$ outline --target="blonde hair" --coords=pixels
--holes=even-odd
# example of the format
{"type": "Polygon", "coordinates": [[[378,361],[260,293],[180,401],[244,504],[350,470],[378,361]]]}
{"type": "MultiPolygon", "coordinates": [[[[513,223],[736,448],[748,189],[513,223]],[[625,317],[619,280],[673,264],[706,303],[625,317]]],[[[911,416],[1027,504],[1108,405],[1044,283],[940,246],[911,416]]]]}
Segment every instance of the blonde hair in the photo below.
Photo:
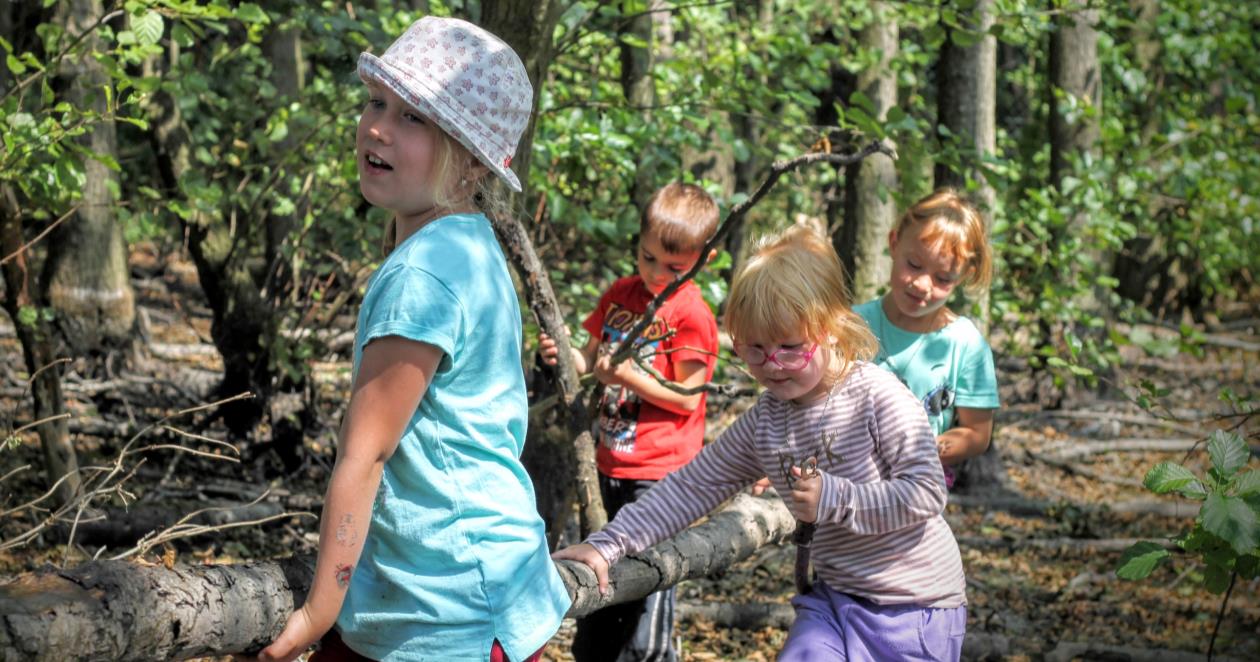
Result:
{"type": "Polygon", "coordinates": [[[716,231],[718,223],[718,206],[712,197],[699,186],[674,182],[657,190],[650,199],[641,216],[640,225],[640,236],[654,230],[664,250],[673,254],[683,254],[701,250],[716,231]]]}
{"type": "MultiPolygon", "coordinates": [[[[435,156],[430,178],[435,184],[433,188],[435,206],[451,208],[472,199],[476,207],[488,216],[502,215],[510,212],[509,198],[500,179],[488,170],[475,180],[473,190],[469,195],[456,199],[450,198],[452,184],[463,179],[478,161],[468,149],[444,131],[435,126],[436,137],[435,156]]],[[[392,217],[387,221],[382,242],[383,255],[387,256],[393,251],[397,235],[396,220],[392,217]]]]}
{"type": "Polygon", "coordinates": [[[831,337],[835,339],[834,350],[844,359],[843,366],[857,360],[870,360],[878,349],[877,341],[864,322],[851,308],[851,299],[842,265],[832,245],[822,235],[806,226],[796,225],[780,233],[764,237],[758,242],[753,255],[733,280],[727,302],[725,322],[728,331],[737,342],[747,338],[780,339],[795,336],[803,330],[809,340],[826,344],[831,337]]]}
{"type": "Polygon", "coordinates": [[[895,230],[899,240],[905,231],[913,226],[920,230],[919,239],[924,245],[951,256],[956,263],[962,266],[960,281],[967,293],[974,295],[989,289],[992,277],[992,255],[983,219],[976,208],[965,198],[951,188],[941,188],[921,199],[909,208],[898,222],[895,230]]]}

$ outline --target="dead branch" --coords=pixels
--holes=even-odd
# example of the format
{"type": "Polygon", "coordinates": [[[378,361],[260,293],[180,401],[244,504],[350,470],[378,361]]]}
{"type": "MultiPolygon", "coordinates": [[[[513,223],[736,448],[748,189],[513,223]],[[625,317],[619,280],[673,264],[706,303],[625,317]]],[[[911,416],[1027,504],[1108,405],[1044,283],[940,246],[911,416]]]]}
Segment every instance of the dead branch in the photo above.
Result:
{"type": "Polygon", "coordinates": [[[1199,439],[1135,439],[1118,439],[1103,441],[1094,441],[1077,443],[1071,448],[1040,456],[1048,461],[1066,463],[1096,455],[1109,453],[1154,452],[1184,453],[1193,450],[1199,443],[1199,439]]]}
{"type": "MultiPolygon", "coordinates": [[[[228,402],[252,397],[249,392],[207,404],[185,409],[165,417],[137,432],[122,448],[111,464],[91,467],[79,467],[77,473],[64,475],[43,494],[27,502],[0,513],[0,517],[10,518],[26,511],[37,512],[46,510],[45,504],[52,501],[62,483],[73,477],[81,480],[81,486],[74,498],[59,505],[47,515],[38,517],[34,525],[14,537],[0,542],[0,551],[25,545],[46,530],[60,526],[69,526],[62,563],[68,559],[77,528],[83,521],[94,521],[100,517],[95,508],[95,503],[114,496],[127,505],[136,498],[124,487],[144,460],[132,461],[145,452],[161,448],[204,455],[212,459],[239,461],[231,455],[218,455],[175,444],[157,444],[135,447],[145,436],[154,430],[172,427],[167,424],[176,418],[215,407],[228,402]]],[[[232,453],[237,453],[235,447],[228,445],[232,453]]]]}
{"type": "Polygon", "coordinates": [[[963,508],[975,508],[985,510],[1001,510],[1017,516],[1032,517],[1055,517],[1066,509],[1070,508],[1089,513],[1101,513],[1146,514],[1177,518],[1192,517],[1197,514],[1200,505],[1196,502],[1171,499],[1135,499],[1118,501],[1099,505],[1075,502],[1067,500],[1033,499],[1017,495],[966,495],[951,492],[948,503],[963,508]]]}
{"type": "MultiPolygon", "coordinates": [[[[1056,538],[1021,538],[1017,539],[1001,538],[991,538],[976,536],[955,536],[960,546],[976,549],[994,549],[1011,550],[1032,548],[1044,550],[1067,551],[1090,554],[1123,552],[1133,545],[1147,539],[1131,538],[1097,539],[1070,538],[1066,537],[1056,538]]],[[[1166,541],[1161,543],[1164,548],[1174,552],[1180,549],[1172,542],[1166,541]]]]}
{"type": "MultiPolygon", "coordinates": [[[[565,454],[575,466],[577,495],[580,507],[580,518],[584,535],[601,529],[608,521],[599,490],[590,412],[581,401],[581,387],[562,313],[550,282],[548,272],[541,263],[526,230],[515,215],[493,215],[491,219],[501,244],[517,269],[525,288],[528,304],[542,331],[555,340],[558,349],[556,370],[559,400],[563,405],[563,417],[573,452],[565,454]]],[[[561,522],[547,522],[549,530],[562,528],[561,522]]],[[[562,517],[569,517],[568,508],[560,508],[562,517]]]]}
{"type": "MultiPolygon", "coordinates": [[[[895,151],[875,140],[860,150],[851,154],[820,153],[809,153],[789,160],[773,162],[765,179],[745,200],[731,209],[715,233],[700,251],[703,256],[722,245],[731,229],[739,224],[748,211],[769,193],[782,175],[809,164],[828,163],[835,165],[850,165],[878,152],[895,159],[895,151]]],[[[611,357],[611,364],[615,366],[628,358],[633,352],[635,343],[653,322],[657,310],[683,285],[694,278],[705,265],[704,260],[699,260],[690,269],[659,293],[647,306],[640,320],[627,334],[611,357]]]]}
{"type": "Polygon", "coordinates": [[[789,604],[756,602],[750,603],[707,602],[703,603],[679,602],[675,607],[675,614],[678,620],[684,622],[700,620],[707,621],[717,626],[748,630],[753,630],[765,628],[788,629],[795,620],[795,609],[789,604]]]}
{"type": "MultiPolygon", "coordinates": [[[[1096,660],[1126,660],[1132,662],[1202,662],[1204,655],[1199,652],[1180,651],[1167,649],[1150,649],[1083,642],[1061,642],[1045,656],[1046,662],[1070,662],[1077,659],[1096,660]]],[[[1242,662],[1239,658],[1217,656],[1214,659],[1226,662],[1242,662]]]]}
{"type": "MultiPolygon", "coordinates": [[[[23,575],[0,587],[0,660],[126,660],[181,659],[259,650],[278,634],[291,611],[304,600],[313,575],[314,556],[306,555],[275,561],[228,565],[146,565],[117,561],[93,561],[69,570],[48,569],[23,575]]],[[[706,521],[642,553],[625,558],[611,569],[611,595],[600,598],[593,573],[587,566],[568,561],[557,562],[557,568],[574,600],[569,616],[578,617],[606,605],[640,598],[661,587],[726,569],[764,545],[781,542],[791,535],[794,521],[781,501],[739,495],[706,521]]]]}

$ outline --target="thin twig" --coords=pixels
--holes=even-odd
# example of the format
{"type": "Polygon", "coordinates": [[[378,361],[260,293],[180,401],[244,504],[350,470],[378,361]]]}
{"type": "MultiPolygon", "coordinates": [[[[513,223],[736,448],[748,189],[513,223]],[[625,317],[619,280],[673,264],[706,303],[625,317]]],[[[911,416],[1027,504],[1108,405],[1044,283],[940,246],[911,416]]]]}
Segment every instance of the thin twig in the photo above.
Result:
{"type": "Polygon", "coordinates": [[[21,246],[12,253],[0,260],[0,267],[22,254],[32,246],[40,241],[62,223],[73,215],[80,208],[80,204],[75,206],[58,218],[34,238],[21,246]]]}
{"type": "Polygon", "coordinates": [[[49,422],[65,419],[73,418],[73,415],[69,413],[64,413],[43,418],[24,425],[14,430],[12,434],[16,435],[27,430],[49,422]]]}
{"type": "Polygon", "coordinates": [[[666,389],[684,396],[698,395],[704,393],[712,393],[726,395],[732,395],[739,389],[733,384],[717,384],[706,382],[693,387],[686,387],[667,379],[658,371],[641,358],[636,356],[632,358],[633,362],[666,389]]]}
{"type": "Polygon", "coordinates": [[[1238,576],[1236,569],[1231,575],[1231,580],[1228,588],[1223,598],[1210,641],[1207,656],[1208,662],[1213,659],[1215,644],[1219,631],[1230,597],[1238,576]]]}

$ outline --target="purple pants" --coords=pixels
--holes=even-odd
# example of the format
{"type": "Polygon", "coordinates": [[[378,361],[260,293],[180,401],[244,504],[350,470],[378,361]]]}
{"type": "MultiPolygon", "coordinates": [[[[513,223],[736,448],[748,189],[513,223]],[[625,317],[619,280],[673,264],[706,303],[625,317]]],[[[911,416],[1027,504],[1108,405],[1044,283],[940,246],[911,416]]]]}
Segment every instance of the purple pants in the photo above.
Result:
{"type": "Polygon", "coordinates": [[[957,662],[960,658],[966,625],[966,608],[927,608],[914,605],[895,605],[881,606],[864,599],[836,592],[818,580],[810,594],[797,596],[791,601],[797,612],[785,645],[778,658],[779,662],[805,662],[816,661],[891,662],[901,660],[921,660],[957,662]]]}

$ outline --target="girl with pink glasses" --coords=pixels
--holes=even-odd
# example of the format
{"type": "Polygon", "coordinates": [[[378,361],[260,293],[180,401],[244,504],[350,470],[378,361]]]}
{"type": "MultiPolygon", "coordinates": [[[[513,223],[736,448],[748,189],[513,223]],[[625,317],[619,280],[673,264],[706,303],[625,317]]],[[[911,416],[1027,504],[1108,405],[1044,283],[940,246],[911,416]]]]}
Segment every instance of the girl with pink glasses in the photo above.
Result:
{"type": "Polygon", "coordinates": [[[725,319],[738,353],[765,391],[754,406],[688,464],[659,483],[586,542],[554,553],[554,557],[581,561],[592,567],[604,589],[609,567],[626,554],[638,552],[679,531],[762,476],[767,476],[798,520],[817,526],[811,549],[817,578],[792,601],[798,614],[779,661],[823,659],[866,660],[959,660],[966,622],[964,575],[957,543],[942,516],[947,493],[934,438],[923,408],[894,375],[868,362],[877,346],[865,324],[852,310],[840,263],[828,240],[800,226],[764,240],[732,285],[725,319]]]}

